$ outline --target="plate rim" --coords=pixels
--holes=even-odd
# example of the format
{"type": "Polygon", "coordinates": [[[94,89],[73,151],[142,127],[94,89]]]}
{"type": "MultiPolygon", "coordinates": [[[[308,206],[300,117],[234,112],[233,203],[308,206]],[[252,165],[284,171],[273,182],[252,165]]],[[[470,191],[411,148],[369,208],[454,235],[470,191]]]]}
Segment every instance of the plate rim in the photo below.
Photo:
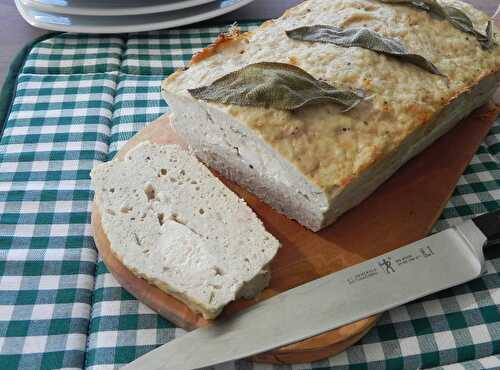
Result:
{"type": "MultiPolygon", "coordinates": [[[[125,25],[101,26],[97,25],[93,26],[86,26],[58,24],[36,20],[29,12],[30,10],[25,7],[21,0],[14,0],[17,8],[23,19],[31,25],[38,28],[54,31],[95,34],[112,34],[129,33],[153,31],[165,29],[169,29],[200,22],[231,12],[251,3],[255,0],[236,0],[237,2],[226,7],[217,9],[200,14],[197,14],[172,20],[153,22],[130,26],[125,25]]],[[[68,15],[46,12],[39,12],[44,13],[50,16],[75,17],[80,17],[77,15],[68,15]]],[[[117,19],[122,16],[116,16],[117,19]]]]}
{"type": "Polygon", "coordinates": [[[185,9],[202,5],[217,1],[215,0],[175,0],[172,2],[166,4],[148,5],[129,8],[103,8],[81,7],[76,7],[60,5],[51,5],[35,0],[21,0],[23,6],[43,12],[79,16],[115,16],[136,15],[158,13],[168,12],[185,9]]]}

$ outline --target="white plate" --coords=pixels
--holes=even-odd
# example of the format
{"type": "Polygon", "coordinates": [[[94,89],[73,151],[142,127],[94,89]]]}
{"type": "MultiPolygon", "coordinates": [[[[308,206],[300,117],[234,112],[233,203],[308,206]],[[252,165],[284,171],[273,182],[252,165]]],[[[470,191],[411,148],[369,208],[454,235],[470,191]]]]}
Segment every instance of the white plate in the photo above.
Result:
{"type": "Polygon", "coordinates": [[[16,5],[20,13],[25,20],[32,25],[39,28],[58,31],[86,33],[117,33],[138,32],[177,27],[213,18],[240,8],[254,0],[221,0],[196,7],[176,11],[132,16],[102,16],[98,17],[85,15],[80,16],[76,15],[66,15],[40,11],[24,6],[20,0],[15,0],[16,5]]]}
{"type": "Polygon", "coordinates": [[[64,14],[81,15],[104,16],[135,15],[157,13],[178,10],[205,4],[216,0],[20,0],[25,8],[30,8],[44,12],[64,14]]]}

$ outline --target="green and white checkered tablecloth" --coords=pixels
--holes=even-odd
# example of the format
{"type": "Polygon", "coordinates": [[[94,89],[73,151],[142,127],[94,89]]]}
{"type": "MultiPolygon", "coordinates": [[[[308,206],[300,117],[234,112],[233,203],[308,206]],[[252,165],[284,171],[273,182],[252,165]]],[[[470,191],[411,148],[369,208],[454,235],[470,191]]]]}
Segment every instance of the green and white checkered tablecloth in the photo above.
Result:
{"type": "MultiPolygon", "coordinates": [[[[109,160],[132,135],[168,109],[159,94],[159,85],[164,76],[184,65],[192,53],[208,43],[221,31],[222,27],[207,27],[120,36],[56,35],[35,44],[20,69],[0,145],[0,369],[44,369],[61,368],[114,369],[184,333],[134,298],[118,284],[98,257],[89,227],[91,192],[89,188],[89,171],[97,162],[109,160]]],[[[441,367],[447,369],[500,369],[500,248],[489,250],[486,276],[469,283],[434,295],[388,312],[368,335],[348,350],[332,358],[312,364],[285,366],[257,365],[242,361],[215,367],[219,370],[242,369],[409,369],[441,367]]],[[[462,177],[438,224],[438,229],[487,211],[500,208],[500,120],[491,131],[462,177]]],[[[245,24],[243,28],[252,28],[255,24],[245,24]]]]}

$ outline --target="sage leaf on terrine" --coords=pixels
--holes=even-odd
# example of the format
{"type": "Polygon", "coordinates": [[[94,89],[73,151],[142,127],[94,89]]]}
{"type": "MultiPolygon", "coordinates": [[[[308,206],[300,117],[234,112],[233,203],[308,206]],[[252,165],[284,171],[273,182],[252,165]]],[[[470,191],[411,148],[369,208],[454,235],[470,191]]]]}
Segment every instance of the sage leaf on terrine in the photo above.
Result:
{"type": "Polygon", "coordinates": [[[483,48],[488,49],[493,48],[495,45],[495,43],[493,39],[493,24],[491,20],[490,20],[487,25],[485,32],[485,34],[486,38],[480,42],[483,47],[483,48]]]}
{"type": "Polygon", "coordinates": [[[488,49],[494,47],[493,37],[492,26],[492,22],[493,21],[489,20],[484,34],[481,33],[475,30],[473,24],[471,20],[463,11],[453,7],[449,6],[442,7],[443,8],[450,23],[456,28],[464,32],[474,35],[480,44],[484,49],[488,49]]]}
{"type": "Polygon", "coordinates": [[[351,109],[364,99],[365,95],[360,91],[356,91],[339,88],[317,79],[299,67],[285,63],[267,62],[261,62],[252,64],[228,74],[214,81],[211,85],[187,90],[194,98],[217,103],[270,108],[293,111],[307,105],[323,102],[332,102],[342,106],[347,110],[351,109]]]}
{"type": "Polygon", "coordinates": [[[392,4],[406,4],[429,12],[431,16],[436,17],[442,19],[446,18],[446,14],[440,4],[435,0],[379,0],[382,2],[392,4]]]}
{"type": "Polygon", "coordinates": [[[385,37],[374,31],[367,28],[357,28],[343,29],[336,27],[325,25],[303,26],[292,30],[286,31],[287,36],[295,40],[328,43],[343,47],[358,47],[370,50],[396,58],[401,61],[413,64],[431,73],[444,76],[435,65],[422,56],[417,54],[409,53],[403,44],[399,41],[393,38],[385,37]]]}
{"type": "Polygon", "coordinates": [[[412,6],[419,9],[425,10],[435,17],[446,20],[456,28],[463,32],[473,34],[483,49],[491,49],[495,44],[493,40],[492,21],[489,20],[484,34],[474,29],[473,23],[466,13],[459,9],[448,5],[442,6],[435,0],[379,0],[382,2],[392,4],[403,4],[412,6]]]}
{"type": "Polygon", "coordinates": [[[424,10],[430,13],[434,17],[440,18],[442,19],[446,18],[446,14],[444,9],[438,2],[437,0],[380,0],[381,2],[391,4],[400,4],[413,6],[413,7],[424,10]]]}

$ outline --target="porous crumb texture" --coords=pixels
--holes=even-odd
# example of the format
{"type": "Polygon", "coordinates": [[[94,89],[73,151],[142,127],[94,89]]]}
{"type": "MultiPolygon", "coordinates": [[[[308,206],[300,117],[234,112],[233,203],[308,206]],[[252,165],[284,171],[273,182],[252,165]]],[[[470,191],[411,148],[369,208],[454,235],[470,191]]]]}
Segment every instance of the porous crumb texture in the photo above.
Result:
{"type": "Polygon", "coordinates": [[[261,222],[245,202],[234,194],[194,157],[176,145],[162,145],[143,143],[129,152],[123,161],[116,160],[98,165],[92,172],[92,182],[103,228],[114,253],[129,269],[182,300],[192,308],[200,312],[207,318],[214,318],[225,305],[240,295],[255,295],[268,283],[266,267],[278,250],[279,242],[265,230],[261,222]],[[253,280],[257,287],[248,286],[253,280]]]}
{"type": "MultiPolygon", "coordinates": [[[[294,165],[315,186],[329,194],[350,181],[374,162],[392,151],[418,127],[428,122],[455,97],[474,86],[482,77],[500,71],[500,46],[484,51],[474,36],[456,29],[449,22],[433,18],[426,12],[408,6],[384,4],[374,0],[309,0],[289,10],[279,19],[267,22],[255,32],[228,41],[214,49],[215,53],[207,52],[205,57],[198,57],[189,69],[170,76],[163,87],[176,114],[174,94],[190,98],[187,89],[209,84],[221,76],[255,62],[270,61],[294,64],[318,78],[338,86],[365,90],[372,98],[348,113],[341,113],[342,108],[332,104],[313,105],[296,112],[208,103],[207,105],[225,113],[274,148],[278,154],[294,165]],[[285,31],[301,26],[321,24],[343,27],[367,27],[383,35],[400,40],[410,52],[420,54],[436,65],[446,78],[429,73],[418,67],[372,51],[356,47],[345,48],[329,44],[296,41],[286,37],[285,31]]],[[[448,4],[463,10],[473,21],[476,29],[483,33],[489,18],[468,4],[454,0],[440,0],[440,4],[448,4]]],[[[495,27],[497,45],[500,38],[495,27]]]]}

